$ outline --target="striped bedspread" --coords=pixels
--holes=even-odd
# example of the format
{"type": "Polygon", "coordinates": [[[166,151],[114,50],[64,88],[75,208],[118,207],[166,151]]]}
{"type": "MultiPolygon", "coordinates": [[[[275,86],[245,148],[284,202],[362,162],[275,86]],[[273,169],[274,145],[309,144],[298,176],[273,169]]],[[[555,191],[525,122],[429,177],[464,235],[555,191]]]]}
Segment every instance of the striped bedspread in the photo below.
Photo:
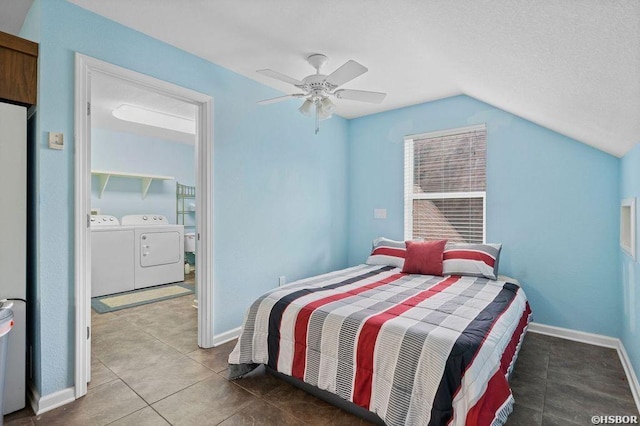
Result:
{"type": "Polygon", "coordinates": [[[239,378],[260,364],[266,364],[278,371],[335,394],[375,413],[389,425],[502,425],[512,410],[513,398],[507,382],[531,314],[524,292],[517,284],[474,277],[414,275],[404,274],[395,267],[361,265],[303,280],[272,290],[256,300],[247,313],[241,335],[229,359],[231,378],[239,378]]]}

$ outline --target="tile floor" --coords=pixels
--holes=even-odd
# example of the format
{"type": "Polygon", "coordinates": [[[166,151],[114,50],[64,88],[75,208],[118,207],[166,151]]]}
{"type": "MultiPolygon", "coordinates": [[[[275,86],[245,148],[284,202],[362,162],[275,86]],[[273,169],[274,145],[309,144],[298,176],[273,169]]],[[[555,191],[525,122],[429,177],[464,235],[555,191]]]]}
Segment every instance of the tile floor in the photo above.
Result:
{"type": "MultiPolygon", "coordinates": [[[[92,378],[87,396],[67,405],[38,416],[26,409],[5,417],[5,425],[133,425],[137,426],[174,424],[179,425],[363,425],[367,423],[259,370],[250,376],[232,383],[226,379],[228,353],[233,349],[234,341],[212,349],[198,349],[196,338],[196,310],[191,307],[193,299],[192,295],[106,314],[93,314],[92,378]]],[[[511,382],[517,405],[507,424],[511,426],[546,425],[589,425],[591,415],[638,415],[622,366],[614,350],[597,347],[529,333],[525,339],[511,382]]]]}

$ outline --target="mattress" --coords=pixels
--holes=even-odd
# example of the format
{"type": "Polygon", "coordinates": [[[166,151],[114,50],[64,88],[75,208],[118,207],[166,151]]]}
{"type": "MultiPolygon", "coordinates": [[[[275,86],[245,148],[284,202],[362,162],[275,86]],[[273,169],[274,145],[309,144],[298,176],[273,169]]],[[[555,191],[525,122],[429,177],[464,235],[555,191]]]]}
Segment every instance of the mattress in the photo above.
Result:
{"type": "Polygon", "coordinates": [[[238,342],[229,357],[230,378],[237,379],[261,364],[347,400],[376,414],[389,425],[500,425],[506,421],[514,402],[508,382],[517,354],[532,313],[524,293],[517,283],[462,276],[438,276],[403,274],[400,269],[388,266],[360,265],[303,280],[273,290],[259,297],[248,310],[238,342]]]}

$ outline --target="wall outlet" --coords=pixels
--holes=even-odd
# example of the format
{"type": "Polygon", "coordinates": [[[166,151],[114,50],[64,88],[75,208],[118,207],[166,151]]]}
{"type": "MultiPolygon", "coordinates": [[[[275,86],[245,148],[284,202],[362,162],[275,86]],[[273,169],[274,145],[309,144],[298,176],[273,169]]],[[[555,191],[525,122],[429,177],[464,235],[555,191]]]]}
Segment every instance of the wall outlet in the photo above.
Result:
{"type": "Polygon", "coordinates": [[[286,277],[284,276],[280,276],[278,280],[278,285],[281,286],[285,285],[286,281],[286,277]]]}

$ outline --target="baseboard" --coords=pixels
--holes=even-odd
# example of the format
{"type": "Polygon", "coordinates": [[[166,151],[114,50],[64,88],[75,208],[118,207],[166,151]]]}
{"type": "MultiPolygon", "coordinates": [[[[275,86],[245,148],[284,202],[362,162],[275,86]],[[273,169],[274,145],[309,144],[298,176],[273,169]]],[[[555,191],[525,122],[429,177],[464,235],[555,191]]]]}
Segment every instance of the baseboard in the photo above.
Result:
{"type": "Polygon", "coordinates": [[[640,384],[637,377],[634,369],[629,358],[626,350],[621,340],[619,340],[618,354],[628,379],[633,396],[637,407],[640,413],[640,384]]]}
{"type": "Polygon", "coordinates": [[[226,343],[239,337],[242,327],[238,327],[227,331],[213,336],[213,347],[226,343]]]}
{"type": "Polygon", "coordinates": [[[66,388],[48,395],[41,397],[31,381],[28,387],[28,397],[29,403],[33,411],[37,415],[39,415],[52,410],[75,400],[75,388],[73,387],[66,388]]]}
{"type": "Polygon", "coordinates": [[[594,345],[604,347],[615,349],[619,356],[629,384],[631,392],[639,412],[640,412],[640,385],[634,369],[631,363],[623,343],[620,339],[602,335],[546,325],[533,322],[529,324],[528,331],[536,333],[594,345]]]}
{"type": "Polygon", "coordinates": [[[619,339],[607,336],[569,329],[532,322],[529,325],[528,331],[532,332],[584,343],[590,344],[603,347],[618,349],[620,343],[619,339]]]}

